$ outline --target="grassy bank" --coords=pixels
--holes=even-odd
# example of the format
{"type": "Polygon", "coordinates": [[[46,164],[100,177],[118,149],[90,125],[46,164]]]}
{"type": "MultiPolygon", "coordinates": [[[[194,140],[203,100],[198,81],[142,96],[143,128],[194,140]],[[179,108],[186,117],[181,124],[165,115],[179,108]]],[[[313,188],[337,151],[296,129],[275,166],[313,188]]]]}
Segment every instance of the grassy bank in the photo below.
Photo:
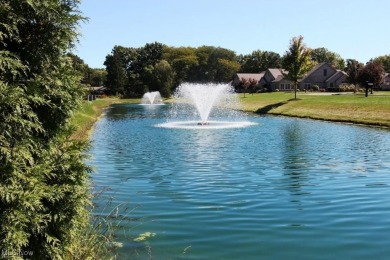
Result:
{"type": "Polygon", "coordinates": [[[294,100],[294,93],[274,92],[276,93],[262,93],[251,95],[252,94],[240,95],[240,99],[244,110],[265,114],[283,115],[332,121],[348,122],[353,123],[390,127],[390,92],[376,92],[368,97],[366,97],[362,94],[342,93],[338,94],[326,93],[298,93],[298,99],[294,100]]]}
{"type": "MultiPolygon", "coordinates": [[[[346,122],[378,126],[390,127],[390,92],[375,92],[367,97],[363,94],[339,93],[298,93],[298,99],[294,100],[294,93],[284,92],[275,92],[271,93],[263,93],[240,95],[240,99],[243,111],[254,112],[265,114],[281,115],[308,118],[332,121],[346,122]]],[[[73,116],[72,123],[77,127],[77,131],[73,137],[84,139],[88,138],[90,131],[95,123],[102,114],[105,108],[114,103],[139,103],[140,99],[121,99],[112,98],[99,99],[91,102],[84,101],[80,110],[73,116]]]]}
{"type": "Polygon", "coordinates": [[[114,97],[99,99],[92,101],[83,101],[82,105],[78,112],[73,116],[72,120],[72,124],[77,128],[76,132],[72,137],[79,139],[85,139],[89,137],[89,134],[93,126],[102,114],[105,108],[106,108],[112,104],[117,103],[138,103],[141,101],[138,99],[121,99],[114,97]]]}

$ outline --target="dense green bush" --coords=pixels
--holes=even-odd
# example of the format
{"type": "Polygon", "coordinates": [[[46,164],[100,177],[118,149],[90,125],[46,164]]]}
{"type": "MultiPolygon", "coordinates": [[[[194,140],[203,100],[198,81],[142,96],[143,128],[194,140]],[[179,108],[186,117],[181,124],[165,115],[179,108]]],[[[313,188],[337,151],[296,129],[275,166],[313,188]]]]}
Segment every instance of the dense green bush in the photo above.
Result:
{"type": "Polygon", "coordinates": [[[319,91],[320,88],[319,85],[313,85],[312,87],[311,85],[311,90],[314,91],[319,91]]]}
{"type": "Polygon", "coordinates": [[[84,162],[87,144],[70,139],[72,130],[69,126],[69,120],[78,105],[83,94],[80,84],[80,76],[72,67],[70,59],[65,55],[76,40],[78,23],[83,20],[78,11],[79,0],[1,0],[0,5],[0,250],[2,257],[27,258],[24,252],[31,252],[30,259],[57,259],[66,258],[75,250],[75,243],[81,242],[76,239],[82,229],[88,225],[88,212],[87,207],[91,202],[88,188],[89,168],[84,162]]]}

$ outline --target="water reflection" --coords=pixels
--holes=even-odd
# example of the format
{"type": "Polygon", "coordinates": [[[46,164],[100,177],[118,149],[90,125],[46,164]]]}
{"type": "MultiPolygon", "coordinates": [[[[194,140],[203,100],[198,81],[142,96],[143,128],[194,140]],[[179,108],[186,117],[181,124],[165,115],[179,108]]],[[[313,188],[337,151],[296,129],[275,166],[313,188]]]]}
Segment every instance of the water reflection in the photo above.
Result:
{"type": "MultiPolygon", "coordinates": [[[[306,132],[307,128],[304,127],[300,121],[294,121],[289,124],[284,126],[282,130],[281,138],[283,139],[283,150],[281,154],[282,155],[283,171],[286,177],[287,177],[286,182],[287,188],[293,196],[305,194],[303,190],[307,183],[309,178],[308,174],[310,166],[310,160],[314,160],[310,155],[309,157],[310,150],[308,145],[306,139],[308,133],[306,132]]],[[[295,199],[299,201],[296,197],[295,199]]]]}
{"type": "MultiPolygon", "coordinates": [[[[92,177],[99,187],[109,186],[114,197],[113,206],[125,202],[141,206],[132,212],[131,217],[143,223],[124,222],[127,231],[135,236],[146,231],[158,234],[153,239],[146,241],[155,255],[162,259],[179,259],[186,257],[193,259],[257,259],[260,255],[270,259],[318,259],[325,252],[332,252],[334,258],[341,258],[347,255],[355,259],[370,255],[378,259],[387,257],[390,253],[389,245],[390,221],[390,133],[383,131],[307,120],[273,117],[250,117],[259,125],[240,129],[223,129],[216,131],[167,129],[154,127],[157,123],[165,122],[169,115],[165,105],[152,110],[134,105],[115,105],[97,125],[94,132],[92,152],[97,171],[92,177]],[[181,253],[188,245],[192,247],[185,256],[181,253]]],[[[125,260],[131,247],[146,245],[134,242],[131,238],[119,236],[118,241],[123,242],[122,255],[125,260]]],[[[141,255],[138,259],[147,259],[147,254],[141,255]]]]}

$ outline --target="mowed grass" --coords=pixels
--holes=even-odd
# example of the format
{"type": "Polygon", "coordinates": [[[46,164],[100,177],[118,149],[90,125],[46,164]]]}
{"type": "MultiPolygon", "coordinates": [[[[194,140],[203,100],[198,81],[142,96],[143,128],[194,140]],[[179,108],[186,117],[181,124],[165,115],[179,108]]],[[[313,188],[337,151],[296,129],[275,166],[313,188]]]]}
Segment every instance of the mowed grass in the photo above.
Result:
{"type": "MultiPolygon", "coordinates": [[[[308,118],[332,121],[346,122],[378,126],[390,127],[390,91],[388,92],[375,92],[366,97],[361,93],[356,94],[348,93],[309,93],[297,92],[297,100],[294,100],[294,92],[280,92],[248,94],[239,94],[242,111],[255,112],[265,114],[281,115],[308,118]]],[[[115,103],[140,103],[140,99],[121,99],[114,97],[90,101],[84,101],[80,109],[73,117],[71,122],[77,129],[73,137],[79,139],[87,139],[93,126],[102,114],[105,108],[115,103]]],[[[171,99],[164,102],[172,102],[171,99]]]]}
{"type": "Polygon", "coordinates": [[[114,97],[99,99],[92,101],[83,101],[83,102],[80,108],[74,115],[71,121],[71,124],[76,127],[76,131],[73,135],[73,138],[80,139],[87,139],[91,130],[96,122],[102,114],[105,108],[109,107],[111,104],[118,103],[138,103],[141,101],[138,99],[121,99],[114,97]]]}
{"type": "Polygon", "coordinates": [[[362,124],[390,127],[390,92],[375,92],[367,97],[363,94],[341,93],[304,93],[298,92],[297,96],[297,100],[294,100],[294,93],[275,92],[273,93],[260,93],[252,95],[247,93],[245,97],[240,93],[240,98],[243,110],[256,112],[266,114],[282,115],[334,121],[348,122],[362,124]]]}

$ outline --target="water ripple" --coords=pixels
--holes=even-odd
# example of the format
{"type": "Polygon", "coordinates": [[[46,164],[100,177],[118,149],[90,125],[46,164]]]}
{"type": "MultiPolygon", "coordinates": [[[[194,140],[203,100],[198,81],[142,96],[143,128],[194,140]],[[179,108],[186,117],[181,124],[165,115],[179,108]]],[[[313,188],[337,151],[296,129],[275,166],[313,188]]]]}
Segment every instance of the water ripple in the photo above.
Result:
{"type": "MultiPolygon", "coordinates": [[[[124,202],[135,208],[125,226],[132,235],[150,231],[157,234],[148,243],[156,259],[340,259],[363,259],[367,258],[386,259],[390,252],[390,145],[390,132],[356,126],[287,118],[254,116],[247,119],[257,124],[247,128],[208,130],[179,130],[153,127],[166,121],[165,115],[169,106],[160,106],[151,110],[141,106],[115,105],[97,125],[93,136],[92,161],[96,169],[93,178],[97,190],[107,187],[112,188],[95,202],[103,209],[107,198],[112,198],[111,207],[124,202]]],[[[134,247],[145,253],[133,258],[137,259],[147,259],[147,251],[141,250],[146,244],[138,244],[122,234],[117,235],[124,243],[122,250],[123,258],[134,247]]]]}

